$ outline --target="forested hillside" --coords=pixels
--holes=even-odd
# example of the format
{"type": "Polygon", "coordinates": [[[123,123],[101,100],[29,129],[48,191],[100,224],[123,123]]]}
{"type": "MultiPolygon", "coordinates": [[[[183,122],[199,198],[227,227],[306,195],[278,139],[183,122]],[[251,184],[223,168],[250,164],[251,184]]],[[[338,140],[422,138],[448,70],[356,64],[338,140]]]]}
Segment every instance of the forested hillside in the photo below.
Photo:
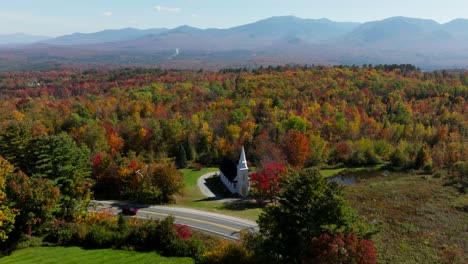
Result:
{"type": "MultiPolygon", "coordinates": [[[[137,69],[79,71],[67,70],[36,72],[9,72],[0,74],[0,155],[29,175],[54,173],[59,177],[66,171],[73,171],[74,178],[83,179],[87,173],[95,181],[97,193],[112,197],[121,197],[137,188],[150,188],[153,183],[141,184],[146,178],[135,175],[137,170],[149,174],[149,168],[174,160],[183,153],[186,159],[202,165],[218,165],[224,156],[236,157],[241,146],[245,146],[249,161],[257,165],[269,161],[284,162],[296,168],[315,166],[362,166],[383,164],[395,169],[412,169],[433,172],[440,169],[450,169],[456,162],[465,162],[468,153],[467,126],[468,73],[422,72],[409,65],[366,67],[273,67],[250,70],[224,70],[217,72],[170,71],[137,69]],[[46,156],[50,149],[64,154],[65,158],[55,162],[46,156]],[[56,168],[56,162],[71,161],[73,166],[56,168]],[[86,166],[75,163],[84,155],[90,163],[86,166]]],[[[90,183],[84,180],[78,184],[84,188],[90,183]]]]}

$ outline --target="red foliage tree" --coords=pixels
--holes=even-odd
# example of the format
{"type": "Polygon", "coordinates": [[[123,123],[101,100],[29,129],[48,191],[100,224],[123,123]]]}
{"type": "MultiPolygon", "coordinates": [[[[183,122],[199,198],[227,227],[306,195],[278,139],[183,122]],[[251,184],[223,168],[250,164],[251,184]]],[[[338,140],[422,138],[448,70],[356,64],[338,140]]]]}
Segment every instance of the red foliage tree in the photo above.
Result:
{"type": "Polygon", "coordinates": [[[312,238],[310,249],[310,255],[304,259],[303,263],[313,263],[332,264],[336,263],[351,264],[375,264],[377,260],[375,249],[371,241],[360,238],[354,233],[350,233],[346,234],[339,234],[335,235],[323,234],[321,236],[312,238]]]}
{"type": "Polygon", "coordinates": [[[251,181],[253,190],[257,192],[258,196],[263,200],[268,199],[273,202],[275,197],[280,190],[281,176],[285,174],[286,168],[284,165],[274,162],[270,162],[264,166],[262,170],[256,172],[251,174],[251,181]]]}

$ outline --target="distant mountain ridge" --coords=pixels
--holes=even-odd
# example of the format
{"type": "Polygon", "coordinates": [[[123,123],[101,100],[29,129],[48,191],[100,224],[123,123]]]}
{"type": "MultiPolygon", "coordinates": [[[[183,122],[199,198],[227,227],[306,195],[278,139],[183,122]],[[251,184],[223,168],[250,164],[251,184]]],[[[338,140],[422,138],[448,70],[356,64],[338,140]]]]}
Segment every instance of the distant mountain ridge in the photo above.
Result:
{"type": "Polygon", "coordinates": [[[45,36],[31,35],[23,33],[13,33],[15,34],[10,34],[0,35],[0,44],[29,44],[49,39],[52,37],[45,36]]]}
{"type": "Polygon", "coordinates": [[[140,37],[150,35],[157,35],[163,33],[169,29],[163,28],[151,29],[143,30],[132,28],[125,28],[123,29],[117,29],[105,30],[93,33],[75,33],[68,35],[60,36],[55,38],[42,41],[42,43],[59,45],[74,45],[93,44],[122,41],[139,38],[140,37]]]}
{"type": "Polygon", "coordinates": [[[186,25],[171,29],[161,28],[143,30],[131,28],[103,31],[85,34],[77,33],[44,40],[39,43],[6,50],[0,50],[0,57],[29,58],[33,57],[37,60],[65,63],[94,63],[135,65],[156,65],[164,67],[198,67],[253,66],[257,65],[294,63],[305,64],[374,64],[411,63],[427,69],[446,68],[468,68],[468,19],[456,19],[442,25],[434,20],[403,17],[394,17],[382,20],[363,23],[345,22],[336,22],[326,19],[304,19],[291,16],[281,16],[264,19],[253,23],[225,29],[208,28],[200,29],[186,25]]]}

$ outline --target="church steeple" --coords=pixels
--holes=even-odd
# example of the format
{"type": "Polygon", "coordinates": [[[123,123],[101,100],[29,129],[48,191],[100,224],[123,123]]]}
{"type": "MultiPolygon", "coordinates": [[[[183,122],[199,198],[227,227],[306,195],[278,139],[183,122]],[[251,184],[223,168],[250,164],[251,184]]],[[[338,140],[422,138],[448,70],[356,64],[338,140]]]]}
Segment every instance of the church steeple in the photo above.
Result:
{"type": "Polygon", "coordinates": [[[247,162],[245,153],[244,148],[243,146],[241,152],[241,153],[238,165],[238,170],[248,170],[247,162]]]}

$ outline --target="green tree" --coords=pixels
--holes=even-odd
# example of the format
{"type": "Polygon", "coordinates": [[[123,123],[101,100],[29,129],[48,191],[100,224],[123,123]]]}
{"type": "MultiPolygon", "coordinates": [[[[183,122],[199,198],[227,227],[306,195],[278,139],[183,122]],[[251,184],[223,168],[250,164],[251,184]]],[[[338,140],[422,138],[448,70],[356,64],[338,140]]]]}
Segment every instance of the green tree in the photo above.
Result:
{"type": "Polygon", "coordinates": [[[187,141],[185,141],[183,146],[186,153],[186,159],[190,161],[194,159],[194,151],[191,143],[188,139],[187,141]]]}
{"type": "Polygon", "coordinates": [[[29,148],[29,145],[33,137],[31,124],[26,122],[13,121],[5,128],[1,130],[0,137],[0,153],[3,157],[16,166],[24,170],[24,167],[27,162],[27,156],[29,148]]]}
{"type": "Polygon", "coordinates": [[[271,205],[265,208],[259,217],[258,223],[260,230],[259,236],[261,246],[256,251],[274,261],[282,263],[300,263],[301,259],[306,255],[312,237],[319,236],[325,232],[333,233],[338,232],[347,232],[352,230],[352,224],[356,221],[356,216],[342,197],[342,188],[335,182],[327,182],[316,169],[306,169],[298,172],[293,172],[286,181],[284,187],[278,196],[278,201],[277,205],[271,205]]]}
{"type": "Polygon", "coordinates": [[[66,134],[58,134],[60,135],[46,136],[34,140],[31,144],[31,151],[29,160],[25,172],[33,178],[46,178],[52,181],[60,190],[61,195],[60,200],[63,216],[69,218],[73,218],[75,213],[87,209],[87,204],[91,197],[92,180],[89,178],[91,173],[90,150],[85,146],[78,146],[72,138],[66,134]]]}
{"type": "Polygon", "coordinates": [[[429,151],[427,147],[428,146],[423,145],[419,150],[416,156],[415,164],[414,164],[416,169],[419,169],[430,170],[431,163],[431,159],[429,151]]]}
{"type": "Polygon", "coordinates": [[[391,165],[397,168],[402,168],[406,166],[406,160],[403,154],[399,148],[396,148],[394,152],[392,154],[390,158],[391,165]]]}
{"type": "Polygon", "coordinates": [[[186,152],[182,144],[180,144],[178,150],[177,157],[176,155],[176,160],[175,160],[177,168],[181,169],[182,168],[186,168],[187,166],[187,157],[186,152]]]}

